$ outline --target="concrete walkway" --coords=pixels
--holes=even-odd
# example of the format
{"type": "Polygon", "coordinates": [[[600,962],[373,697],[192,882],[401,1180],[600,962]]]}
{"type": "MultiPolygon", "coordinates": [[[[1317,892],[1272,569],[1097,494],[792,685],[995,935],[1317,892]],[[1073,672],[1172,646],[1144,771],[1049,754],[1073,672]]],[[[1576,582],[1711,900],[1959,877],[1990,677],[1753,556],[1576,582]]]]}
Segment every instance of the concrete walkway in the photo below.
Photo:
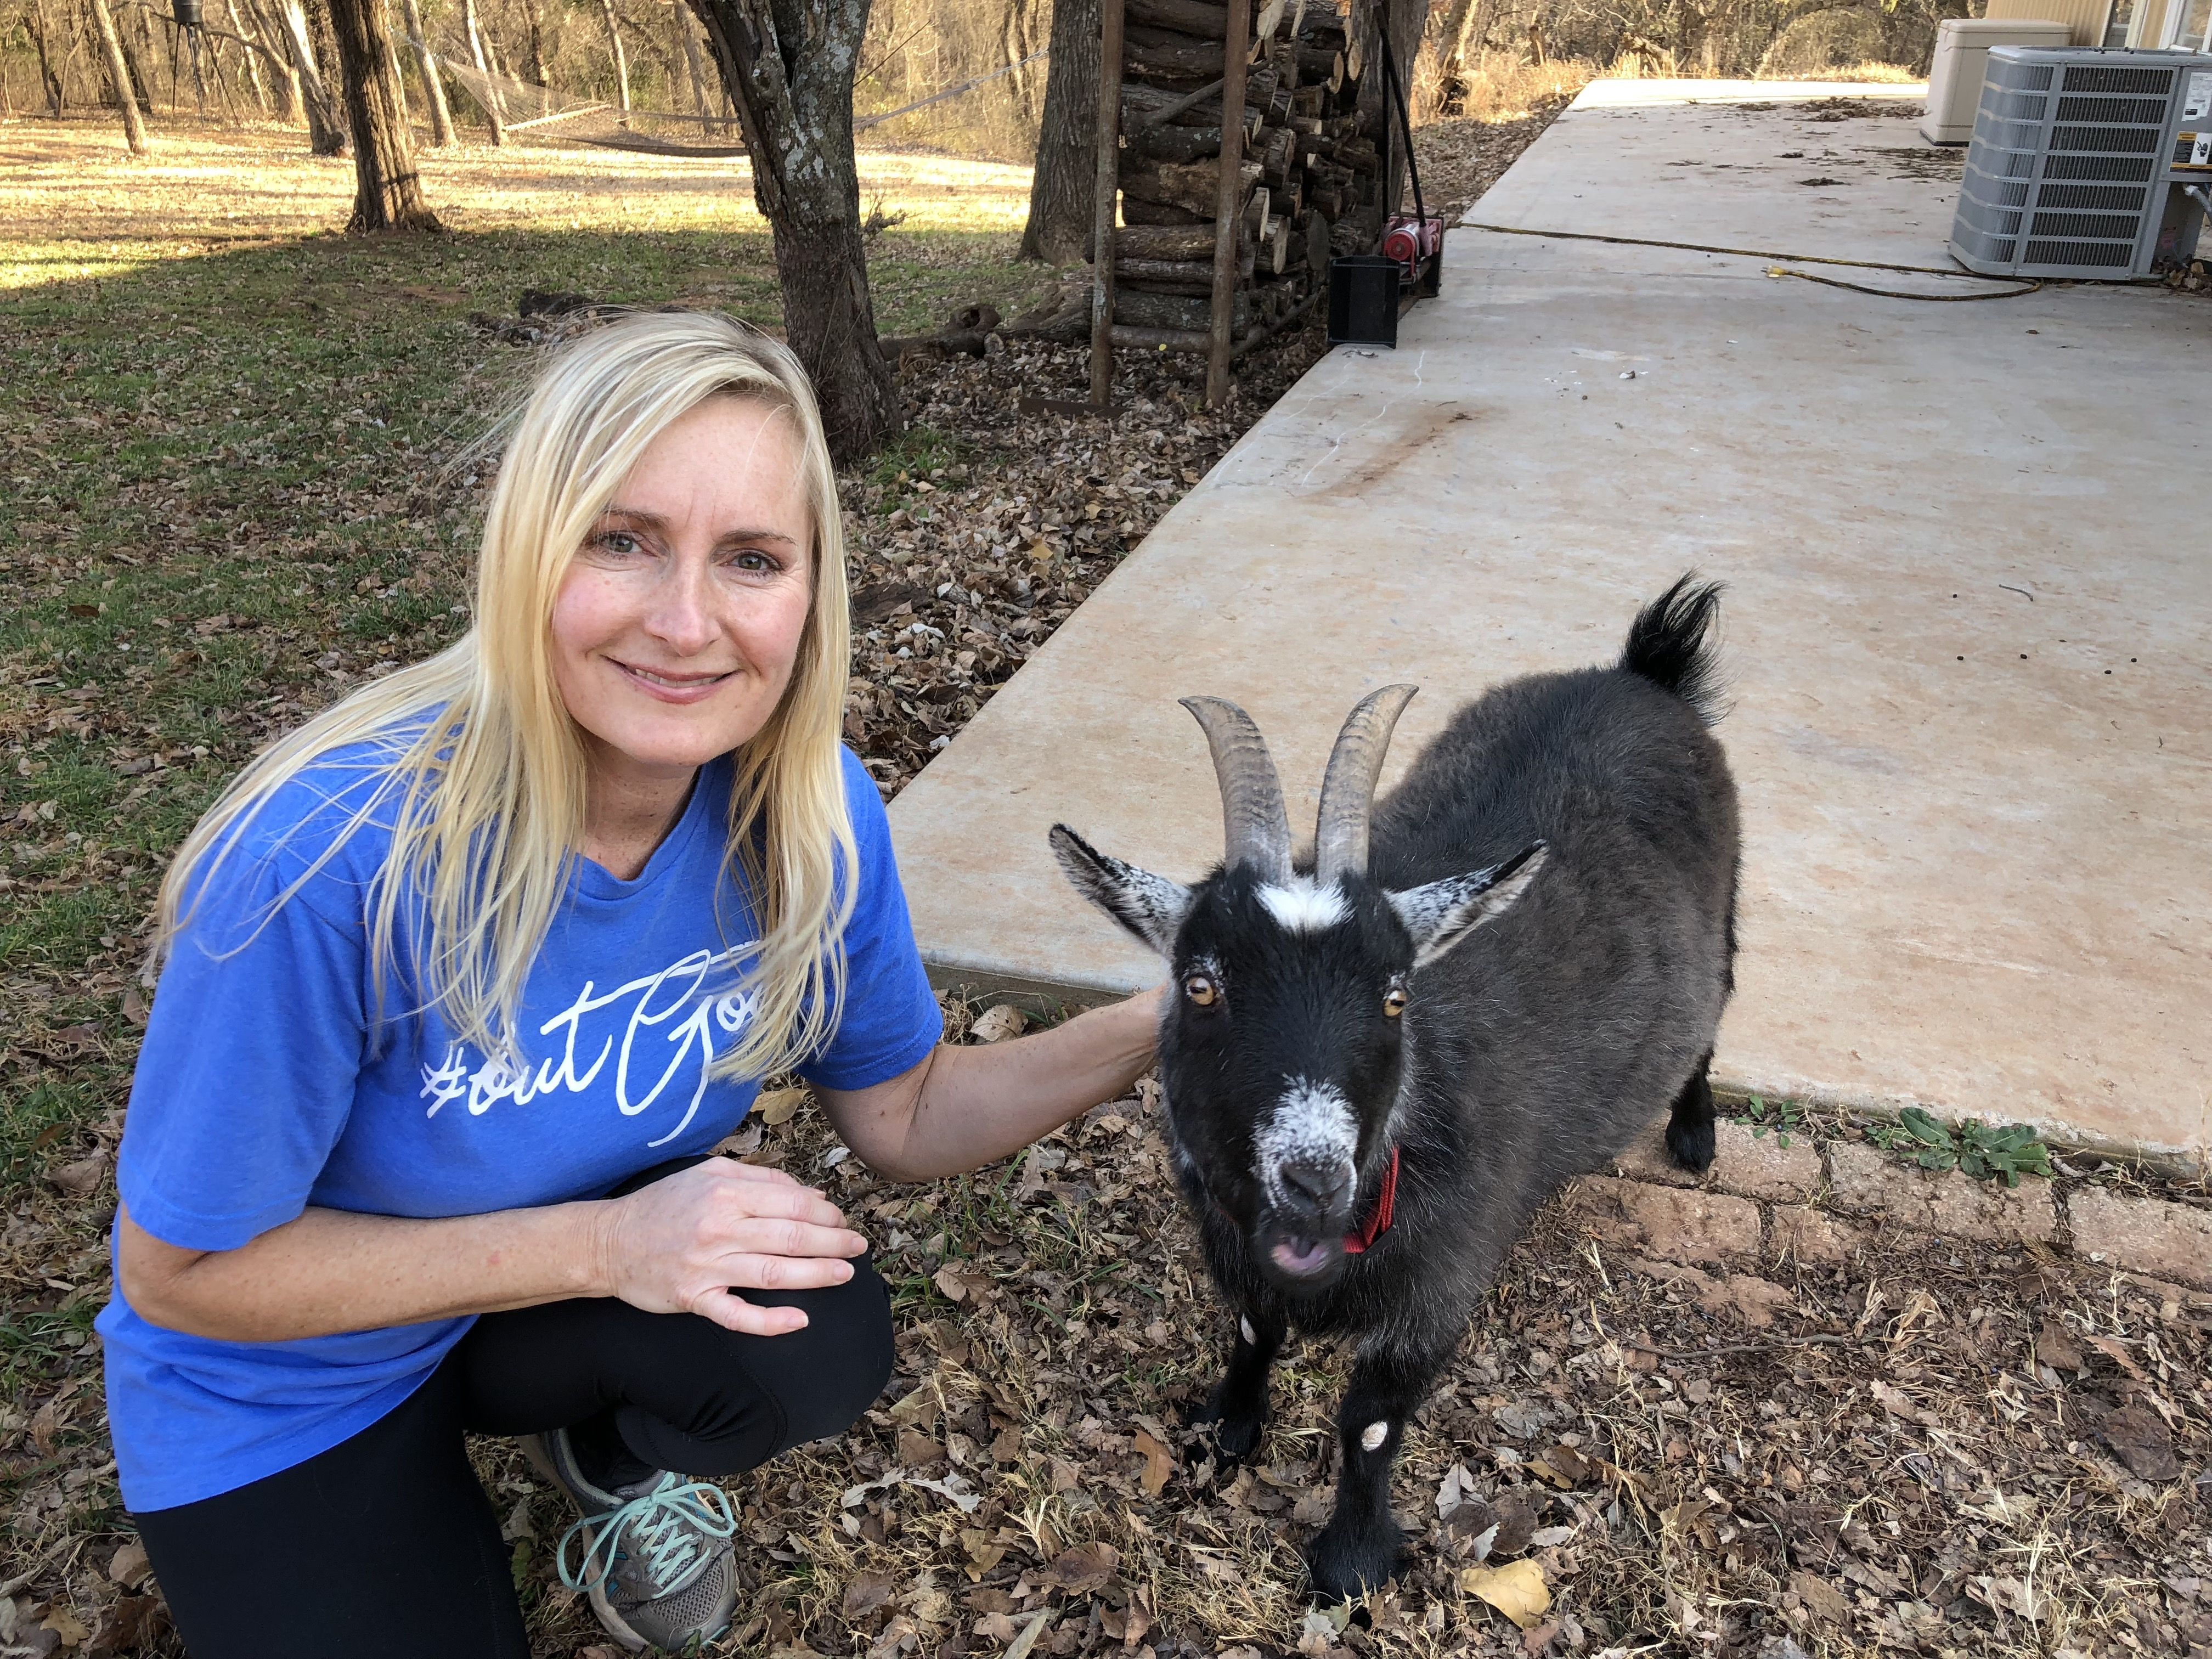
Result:
{"type": "MultiPolygon", "coordinates": [[[[1267,733],[1305,824],[1336,723],[1365,690],[1396,679],[1421,684],[1395,750],[1401,764],[1459,702],[1503,677],[1609,659],[1636,606],[1689,567],[1723,579],[1734,708],[1723,727],[1747,805],[1742,957],[1716,1071],[1732,1086],[1844,1104],[2034,1120],[2067,1139],[2204,1157],[2212,1141],[2212,558],[2203,510],[2212,303],[2154,290],[2080,287],[1975,304],[1915,303],[1766,276],[1771,260],[1456,229],[1449,239],[1446,295],[1408,314],[1396,353],[1335,350],[1288,394],[896,802],[891,817],[926,956],[945,981],[1094,996],[1151,982],[1160,969],[1064,885],[1044,841],[1054,820],[1159,870],[1194,877],[1220,854],[1218,808],[1199,732],[1175,697],[1205,691],[1243,702],[1267,733]]],[[[1917,88],[1648,81],[1594,84],[1469,216],[1484,222],[1942,267],[1957,161],[1918,143],[1917,88]]],[[[1928,294],[1979,289],[1966,280],[1792,264],[1788,268],[1928,294]]]]}

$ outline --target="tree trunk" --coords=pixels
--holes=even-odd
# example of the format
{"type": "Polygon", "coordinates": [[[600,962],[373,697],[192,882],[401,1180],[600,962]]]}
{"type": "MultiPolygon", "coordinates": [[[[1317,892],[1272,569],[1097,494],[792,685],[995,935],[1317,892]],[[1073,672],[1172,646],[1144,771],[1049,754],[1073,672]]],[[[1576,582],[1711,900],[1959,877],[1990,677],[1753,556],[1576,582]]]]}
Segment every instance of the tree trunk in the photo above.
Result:
{"type": "Polygon", "coordinates": [[[703,67],[697,47],[695,26],[683,0],[678,0],[671,10],[696,115],[701,118],[700,126],[702,135],[712,131],[708,119],[713,112],[709,106],[703,67]]]}
{"type": "Polygon", "coordinates": [[[455,134],[441,75],[435,55],[430,50],[416,0],[404,0],[406,28],[416,52],[420,75],[424,85],[430,120],[433,148],[447,148],[455,143],[455,134]]]}
{"type": "Polygon", "coordinates": [[[1099,17],[1097,0],[1054,0],[1044,108],[1036,153],[1029,216],[1018,257],[1063,265],[1087,258],[1091,234],[1097,171],[1099,17]]]}
{"type": "Polygon", "coordinates": [[[128,147],[133,155],[148,154],[148,143],[121,42],[106,0],[88,0],[114,86],[128,147]]]}
{"type": "MultiPolygon", "coordinates": [[[[243,52],[247,76],[263,118],[267,119],[272,112],[271,103],[261,67],[262,52],[250,47],[243,52]]],[[[235,0],[226,0],[226,6],[234,31],[243,40],[258,45],[258,31],[240,10],[235,0]]]]}
{"type": "MultiPolygon", "coordinates": [[[[550,78],[547,66],[544,7],[541,0],[526,0],[525,9],[531,76],[533,82],[541,88],[550,87],[550,78]]],[[[550,110],[541,107],[539,113],[549,113],[550,110]]]]}
{"type": "Polygon", "coordinates": [[[398,112],[400,131],[410,133],[411,121],[397,41],[393,38],[390,9],[386,0],[368,0],[375,6],[379,29],[384,38],[384,54],[398,112]]]}
{"type": "Polygon", "coordinates": [[[866,33],[870,0],[692,0],[712,41],[720,74],[739,117],[751,163],[757,204],[772,226],[788,343],[812,379],[833,454],[842,461],[866,456],[902,425],[896,390],[878,340],[862,239],[852,131],[852,95],[859,52],[866,33]]]}
{"type": "MultiPolygon", "coordinates": [[[[490,70],[487,59],[475,0],[464,0],[464,21],[466,37],[473,62],[480,76],[489,76],[490,70]]],[[[505,139],[503,112],[496,87],[489,87],[478,100],[489,123],[490,142],[495,146],[504,145],[505,139]]]]}
{"type": "Polygon", "coordinates": [[[340,112],[321,74],[301,0],[272,0],[299,82],[309,131],[312,153],[321,156],[343,154],[347,138],[340,112]]]}
{"type": "Polygon", "coordinates": [[[625,125],[631,108],[629,70],[626,53],[611,0],[601,0],[601,12],[610,46],[617,82],[618,110],[625,125]]]}
{"type": "Polygon", "coordinates": [[[383,0],[331,0],[331,10],[353,137],[358,190],[348,232],[436,231],[442,228],[423,200],[395,72],[396,61],[384,26],[383,0]]]}
{"type": "Polygon", "coordinates": [[[278,43],[280,49],[271,57],[276,118],[288,123],[301,118],[303,104],[298,70],[289,51],[283,48],[286,33],[270,20],[270,12],[257,0],[245,0],[260,35],[278,43]]]}
{"type": "MultiPolygon", "coordinates": [[[[65,106],[64,87],[61,74],[50,52],[47,25],[42,0],[33,0],[33,3],[25,9],[24,20],[33,41],[41,80],[52,118],[58,119],[64,115],[65,106]]],[[[138,153],[138,147],[133,144],[133,153],[138,153]]]]}

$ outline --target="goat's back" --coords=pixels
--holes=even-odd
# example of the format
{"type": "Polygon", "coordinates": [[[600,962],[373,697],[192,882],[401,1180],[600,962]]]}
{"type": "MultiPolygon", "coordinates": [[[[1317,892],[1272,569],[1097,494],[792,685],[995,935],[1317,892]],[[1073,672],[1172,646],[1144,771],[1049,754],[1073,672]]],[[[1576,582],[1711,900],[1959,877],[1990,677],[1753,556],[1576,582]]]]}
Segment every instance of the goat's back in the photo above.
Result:
{"type": "Polygon", "coordinates": [[[1566,1176],[1598,1166],[1670,1103],[1709,1051],[1730,983],[1739,825],[1735,793],[1720,746],[1690,701],[1624,667],[1528,677],[1493,689],[1459,712],[1375,812],[1370,870],[1395,889],[1494,864],[1540,839],[1550,848],[1547,866],[1516,906],[1419,974],[1408,1019],[1427,1133],[1442,1139],[1530,1209],[1566,1176]]]}

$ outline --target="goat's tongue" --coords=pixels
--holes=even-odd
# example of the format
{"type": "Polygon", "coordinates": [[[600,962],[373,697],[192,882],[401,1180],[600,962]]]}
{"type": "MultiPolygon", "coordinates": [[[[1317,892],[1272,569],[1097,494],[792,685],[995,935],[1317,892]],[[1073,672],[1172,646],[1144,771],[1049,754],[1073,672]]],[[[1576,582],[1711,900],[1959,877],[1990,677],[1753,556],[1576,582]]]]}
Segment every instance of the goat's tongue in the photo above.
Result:
{"type": "Polygon", "coordinates": [[[1275,1243],[1270,1252],[1272,1259],[1279,1269],[1294,1275],[1306,1275],[1316,1272],[1327,1263],[1328,1255],[1326,1247],[1317,1241],[1301,1237],[1292,1237],[1275,1243]]]}

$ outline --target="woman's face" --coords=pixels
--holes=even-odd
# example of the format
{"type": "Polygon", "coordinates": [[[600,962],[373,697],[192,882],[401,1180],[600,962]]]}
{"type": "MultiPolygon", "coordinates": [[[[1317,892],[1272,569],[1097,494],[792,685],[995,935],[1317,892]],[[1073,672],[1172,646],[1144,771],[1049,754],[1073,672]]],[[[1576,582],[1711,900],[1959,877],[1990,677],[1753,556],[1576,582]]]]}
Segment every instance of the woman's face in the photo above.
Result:
{"type": "Polygon", "coordinates": [[[752,738],[770,718],[790,681],[812,599],[811,526],[792,418],[755,399],[717,397],[677,420],[644,451],[562,580],[550,623],[555,680],[568,712],[583,730],[594,770],[603,780],[638,787],[688,780],[692,769],[752,738]]]}

